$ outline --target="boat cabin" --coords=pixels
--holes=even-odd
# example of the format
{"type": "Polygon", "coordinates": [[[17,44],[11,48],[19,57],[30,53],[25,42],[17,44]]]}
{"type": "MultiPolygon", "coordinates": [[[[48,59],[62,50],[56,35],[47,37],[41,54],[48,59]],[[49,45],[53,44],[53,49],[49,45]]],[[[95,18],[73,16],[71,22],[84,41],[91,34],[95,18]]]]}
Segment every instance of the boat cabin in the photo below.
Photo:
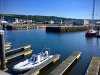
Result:
{"type": "Polygon", "coordinates": [[[45,51],[45,53],[42,52],[38,54],[33,54],[31,58],[31,61],[37,63],[43,60],[47,57],[48,57],[48,51],[45,51]]]}

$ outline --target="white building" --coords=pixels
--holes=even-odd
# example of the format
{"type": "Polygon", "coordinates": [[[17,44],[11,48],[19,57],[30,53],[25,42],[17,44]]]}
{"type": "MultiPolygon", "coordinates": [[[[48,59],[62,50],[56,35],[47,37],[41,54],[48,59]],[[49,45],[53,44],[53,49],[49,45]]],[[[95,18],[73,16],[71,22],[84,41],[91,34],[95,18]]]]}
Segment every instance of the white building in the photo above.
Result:
{"type": "Polygon", "coordinates": [[[62,24],[62,20],[54,20],[54,23],[57,24],[62,24]]]}
{"type": "Polygon", "coordinates": [[[88,25],[89,23],[89,21],[87,20],[82,20],[78,19],[80,20],[74,20],[73,23],[75,25],[88,25]]]}
{"type": "Polygon", "coordinates": [[[54,21],[52,20],[49,21],[50,24],[54,24],[54,21]]]}
{"type": "Polygon", "coordinates": [[[17,18],[15,18],[15,22],[19,22],[17,18]]]}
{"type": "Polygon", "coordinates": [[[89,23],[89,21],[88,20],[84,20],[84,25],[88,25],[89,23]]]}
{"type": "Polygon", "coordinates": [[[63,24],[69,25],[73,25],[73,21],[69,20],[71,21],[64,21],[63,24]]]}
{"type": "Polygon", "coordinates": [[[22,22],[24,20],[20,19],[19,18],[19,22],[22,22]]]}
{"type": "Polygon", "coordinates": [[[32,20],[27,20],[27,23],[32,23],[32,20]]]}

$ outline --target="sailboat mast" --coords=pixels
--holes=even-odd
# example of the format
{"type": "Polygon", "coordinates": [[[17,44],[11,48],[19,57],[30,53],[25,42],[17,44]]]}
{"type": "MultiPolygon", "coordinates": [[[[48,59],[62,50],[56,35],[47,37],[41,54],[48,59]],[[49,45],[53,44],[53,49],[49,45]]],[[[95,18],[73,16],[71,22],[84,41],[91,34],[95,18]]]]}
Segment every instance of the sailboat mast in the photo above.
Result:
{"type": "Polygon", "coordinates": [[[92,18],[92,24],[94,24],[94,14],[95,4],[95,0],[93,0],[93,7],[92,18]]]}
{"type": "Polygon", "coordinates": [[[4,13],[3,4],[3,0],[2,1],[2,20],[4,20],[4,13]]]}

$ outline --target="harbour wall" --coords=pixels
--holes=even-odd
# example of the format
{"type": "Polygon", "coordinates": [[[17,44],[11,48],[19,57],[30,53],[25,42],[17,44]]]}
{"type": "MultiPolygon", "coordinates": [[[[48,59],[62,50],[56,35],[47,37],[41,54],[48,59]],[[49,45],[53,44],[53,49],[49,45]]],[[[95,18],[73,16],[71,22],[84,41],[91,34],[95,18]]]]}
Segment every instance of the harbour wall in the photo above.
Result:
{"type": "Polygon", "coordinates": [[[35,25],[7,25],[6,28],[8,30],[15,30],[28,29],[36,29],[38,27],[35,25]]]}
{"type": "MultiPolygon", "coordinates": [[[[47,28],[46,26],[46,31],[49,32],[69,32],[82,31],[86,31],[87,30],[87,26],[48,26],[47,28]]],[[[93,29],[96,30],[97,30],[97,26],[93,26],[93,29]]]]}

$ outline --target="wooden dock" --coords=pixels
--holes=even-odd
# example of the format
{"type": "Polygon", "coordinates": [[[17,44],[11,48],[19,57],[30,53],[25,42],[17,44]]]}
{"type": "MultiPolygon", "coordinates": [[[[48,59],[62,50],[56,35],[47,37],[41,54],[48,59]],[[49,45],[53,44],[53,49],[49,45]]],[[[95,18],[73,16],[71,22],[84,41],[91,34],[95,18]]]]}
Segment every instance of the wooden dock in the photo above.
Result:
{"type": "MultiPolygon", "coordinates": [[[[16,57],[22,55],[26,56],[32,53],[32,49],[30,47],[32,46],[28,44],[29,45],[25,45],[17,48],[6,50],[5,53],[12,52],[19,49],[22,50],[16,53],[11,54],[13,53],[9,54],[11,55],[6,55],[5,59],[6,57],[6,62],[5,60],[6,64],[8,60],[16,57]]],[[[1,59],[0,61],[0,66],[1,64],[1,59]]]]}
{"type": "Polygon", "coordinates": [[[93,57],[87,71],[85,75],[98,75],[100,66],[100,58],[97,57],[93,57]]]}
{"type": "Polygon", "coordinates": [[[20,49],[24,49],[22,50],[27,49],[28,49],[32,46],[28,44],[27,45],[21,46],[20,47],[7,50],[6,53],[14,51],[20,49]]]}
{"type": "Polygon", "coordinates": [[[27,51],[22,51],[8,56],[7,55],[6,60],[8,60],[21,55],[27,55],[32,53],[32,50],[25,50],[27,51]]]}
{"type": "Polygon", "coordinates": [[[75,60],[79,59],[79,58],[81,54],[81,52],[77,52],[79,51],[75,52],[72,54],[65,60],[56,68],[48,75],[61,75],[70,67],[72,63],[74,63],[75,60]]]}
{"type": "Polygon", "coordinates": [[[8,73],[1,70],[0,71],[0,75],[12,75],[8,73]]]}
{"type": "Polygon", "coordinates": [[[12,44],[9,42],[7,43],[5,43],[5,47],[9,46],[10,45],[12,44]]]}
{"type": "Polygon", "coordinates": [[[6,53],[11,52],[16,50],[21,49],[22,51],[16,53],[6,56],[6,60],[8,60],[21,55],[25,55],[24,56],[32,53],[32,50],[30,49],[31,45],[27,45],[23,46],[16,48],[6,51],[6,53]]]}
{"type": "Polygon", "coordinates": [[[9,51],[7,50],[11,49],[12,46],[10,42],[6,43],[5,44],[5,51],[9,51]]]}
{"type": "Polygon", "coordinates": [[[94,37],[100,38],[100,31],[99,34],[98,34],[94,37]]]}
{"type": "Polygon", "coordinates": [[[39,65],[34,68],[23,74],[21,75],[35,75],[39,74],[39,71],[52,62],[54,62],[60,58],[60,55],[58,54],[56,55],[55,55],[51,58],[40,65],[39,65]]]}

